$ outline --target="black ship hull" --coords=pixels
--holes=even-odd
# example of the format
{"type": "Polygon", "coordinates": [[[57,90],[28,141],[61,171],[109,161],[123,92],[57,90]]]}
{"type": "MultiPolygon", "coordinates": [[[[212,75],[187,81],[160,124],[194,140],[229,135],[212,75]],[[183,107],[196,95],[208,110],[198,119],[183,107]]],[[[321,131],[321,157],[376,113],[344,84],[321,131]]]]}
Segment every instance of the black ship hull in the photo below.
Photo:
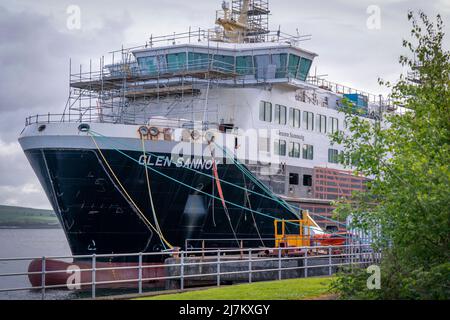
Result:
{"type": "MultiPolygon", "coordinates": [[[[156,224],[151,207],[144,166],[138,162],[143,152],[133,151],[102,150],[106,163],[98,150],[76,149],[47,149],[26,150],[25,152],[45,191],[63,227],[73,255],[100,254],[110,254],[160,251],[166,247],[158,235],[144,222],[115,179],[115,175],[136,205],[141,209],[151,223],[156,224]]],[[[229,184],[221,182],[224,199],[234,204],[227,204],[227,212],[219,198],[211,166],[201,162],[186,169],[186,164],[180,166],[170,162],[171,154],[156,154],[148,162],[150,182],[156,217],[163,234],[169,243],[182,249],[191,246],[199,247],[199,242],[187,239],[210,239],[207,243],[208,247],[218,247],[237,246],[235,239],[254,239],[243,242],[244,246],[262,246],[261,238],[274,238],[273,217],[288,219],[296,218],[294,214],[272,199],[260,195],[268,195],[260,187],[243,174],[242,170],[233,163],[225,165],[223,161],[218,161],[217,172],[220,179],[253,191],[249,192],[229,184]],[[215,199],[207,195],[215,195],[215,199]],[[251,208],[252,212],[244,208],[251,208]]],[[[273,245],[273,241],[265,240],[264,245],[269,246],[273,245]]]]}

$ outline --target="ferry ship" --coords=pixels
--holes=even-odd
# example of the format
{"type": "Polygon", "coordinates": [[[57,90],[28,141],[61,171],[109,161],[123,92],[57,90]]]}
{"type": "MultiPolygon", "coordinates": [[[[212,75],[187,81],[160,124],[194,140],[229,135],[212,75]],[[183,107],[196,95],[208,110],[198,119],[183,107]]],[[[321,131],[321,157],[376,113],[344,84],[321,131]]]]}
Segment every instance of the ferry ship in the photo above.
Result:
{"type": "Polygon", "coordinates": [[[343,98],[349,99],[367,118],[375,118],[388,109],[387,105],[380,97],[331,82],[311,74],[312,65],[317,54],[305,49],[309,37],[269,30],[269,4],[267,0],[233,0],[216,13],[216,28],[161,36],[151,36],[144,45],[111,52],[111,62],[101,57],[99,70],[85,69],[70,73],[70,94],[63,115],[46,114],[28,117],[19,141],[59,219],[73,254],[78,255],[161,251],[176,247],[184,249],[207,242],[208,247],[237,246],[273,246],[274,219],[299,219],[307,210],[323,231],[341,230],[341,224],[331,219],[332,206],[331,201],[364,188],[364,177],[354,175],[339,163],[340,146],[331,144],[329,135],[339,130],[345,130],[344,115],[338,111],[343,98]]]}

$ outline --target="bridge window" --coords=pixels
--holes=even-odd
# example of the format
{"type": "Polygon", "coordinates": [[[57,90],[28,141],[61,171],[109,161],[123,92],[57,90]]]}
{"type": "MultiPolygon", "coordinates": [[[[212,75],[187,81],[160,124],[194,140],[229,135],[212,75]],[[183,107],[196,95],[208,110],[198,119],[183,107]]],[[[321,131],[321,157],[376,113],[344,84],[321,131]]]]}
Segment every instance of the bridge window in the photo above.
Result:
{"type": "Polygon", "coordinates": [[[287,108],[285,106],[279,105],[275,105],[275,123],[285,125],[287,121],[286,120],[286,112],[287,108]]]}
{"type": "Polygon", "coordinates": [[[304,111],[303,114],[303,128],[307,130],[312,131],[314,130],[314,114],[311,112],[304,111]]]}
{"type": "Polygon", "coordinates": [[[270,63],[270,56],[268,55],[258,55],[254,56],[254,63],[256,71],[256,78],[259,79],[265,79],[267,74],[268,66],[270,63]]]}
{"type": "Polygon", "coordinates": [[[297,73],[297,78],[303,81],[305,81],[309,73],[310,68],[312,63],[312,60],[304,58],[301,58],[298,74],[297,73]]]}
{"type": "Polygon", "coordinates": [[[312,64],[312,60],[291,54],[289,56],[288,69],[288,73],[290,77],[293,77],[303,81],[305,81],[309,73],[310,68],[312,64]]]}
{"type": "Polygon", "coordinates": [[[168,70],[173,72],[175,71],[184,70],[186,66],[186,54],[187,53],[183,52],[182,53],[178,53],[168,54],[167,56],[167,60],[168,70]]]}
{"type": "Polygon", "coordinates": [[[209,60],[209,56],[208,54],[192,52],[188,52],[188,68],[191,70],[195,70],[208,68],[209,60]]]}
{"type": "Polygon", "coordinates": [[[294,77],[294,79],[297,75],[298,66],[300,61],[300,57],[292,54],[289,55],[288,69],[288,73],[290,77],[294,77]]]}
{"type": "Polygon", "coordinates": [[[158,55],[156,58],[157,68],[160,74],[161,73],[166,73],[167,71],[167,62],[166,55],[158,55]]]}
{"type": "Polygon", "coordinates": [[[223,71],[231,72],[234,71],[234,57],[232,56],[218,55],[214,55],[213,58],[213,65],[216,70],[223,71]]]}
{"type": "Polygon", "coordinates": [[[273,54],[272,57],[272,64],[276,66],[276,71],[275,78],[283,78],[287,77],[286,71],[287,65],[287,54],[273,54]]]}
{"type": "Polygon", "coordinates": [[[264,101],[261,101],[260,103],[260,107],[259,118],[261,121],[270,122],[272,121],[272,103],[264,101]]]}
{"type": "Polygon", "coordinates": [[[290,108],[289,113],[289,118],[290,118],[289,122],[291,126],[295,128],[299,128],[300,126],[301,115],[300,114],[300,110],[294,108],[290,108]]]}
{"type": "Polygon", "coordinates": [[[253,57],[251,56],[239,56],[237,57],[236,58],[236,72],[242,75],[252,75],[254,74],[253,61],[253,57]]]}
{"type": "Polygon", "coordinates": [[[143,58],[138,58],[138,62],[141,72],[146,73],[155,73],[157,72],[157,68],[156,57],[141,57],[143,58]]]}
{"type": "Polygon", "coordinates": [[[303,144],[303,150],[302,155],[303,153],[303,159],[312,160],[313,160],[313,147],[314,146],[305,144],[304,146],[303,144]]]}
{"type": "Polygon", "coordinates": [[[298,158],[300,158],[300,143],[290,142],[289,147],[289,157],[298,158]]]}

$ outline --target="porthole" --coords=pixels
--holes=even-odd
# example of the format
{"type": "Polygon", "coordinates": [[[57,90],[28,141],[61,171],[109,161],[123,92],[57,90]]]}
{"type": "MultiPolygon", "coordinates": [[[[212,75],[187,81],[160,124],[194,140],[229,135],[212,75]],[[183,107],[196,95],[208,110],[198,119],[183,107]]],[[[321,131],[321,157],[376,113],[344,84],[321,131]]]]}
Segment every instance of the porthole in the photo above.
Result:
{"type": "Polygon", "coordinates": [[[159,129],[156,127],[151,127],[150,130],[150,135],[153,136],[157,136],[159,133],[159,129]]]}
{"type": "Polygon", "coordinates": [[[138,133],[139,132],[141,136],[147,136],[149,132],[148,128],[146,126],[142,126],[138,129],[138,133]]]}
{"type": "Polygon", "coordinates": [[[46,125],[40,125],[38,128],[38,132],[42,132],[46,129],[46,125]]]}
{"type": "Polygon", "coordinates": [[[84,124],[80,124],[78,127],[78,130],[81,132],[88,132],[90,129],[90,125],[85,123],[82,123],[84,124]]]}

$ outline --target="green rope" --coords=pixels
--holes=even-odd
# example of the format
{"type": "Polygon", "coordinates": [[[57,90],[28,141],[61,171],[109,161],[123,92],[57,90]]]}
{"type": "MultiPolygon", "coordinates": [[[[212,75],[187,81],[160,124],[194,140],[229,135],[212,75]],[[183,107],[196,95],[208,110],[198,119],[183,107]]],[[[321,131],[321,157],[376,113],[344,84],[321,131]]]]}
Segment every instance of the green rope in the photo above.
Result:
{"type": "MultiPolygon", "coordinates": [[[[213,198],[217,200],[221,200],[220,198],[198,189],[178,180],[167,175],[151,167],[147,166],[146,168],[151,170],[155,172],[160,175],[165,177],[184,186],[197,192],[213,198]]],[[[261,212],[250,209],[230,201],[224,199],[225,203],[227,203],[234,206],[263,216],[267,218],[273,219],[277,219],[278,218],[261,212]]],[[[122,151],[113,147],[112,148],[113,150],[119,153],[140,165],[142,165],[139,161],[128,155],[122,151]]],[[[295,225],[298,225],[296,224],[288,221],[288,223],[295,225]]],[[[97,136],[101,138],[103,137],[99,136],[97,136]]],[[[93,131],[90,132],[94,133],[93,131]]]]}
{"type": "MultiPolygon", "coordinates": [[[[216,144],[219,149],[220,147],[227,157],[231,159],[232,159],[236,166],[241,169],[241,171],[245,174],[257,184],[262,189],[268,193],[270,195],[274,195],[270,198],[272,199],[287,209],[292,210],[293,207],[293,209],[302,210],[301,208],[294,205],[290,204],[276,196],[268,187],[258,180],[254,178],[253,174],[243,165],[236,159],[233,157],[228,156],[226,149],[222,149],[219,145],[216,144]]],[[[310,213],[308,214],[313,215],[324,219],[340,225],[346,226],[347,225],[343,223],[325,216],[320,215],[316,213],[310,213]]],[[[260,196],[267,197],[263,195],[262,195],[260,196]]]]}
{"type": "MultiPolygon", "coordinates": [[[[254,177],[248,169],[232,157],[229,157],[237,167],[259,187],[264,191],[270,195],[268,196],[235,184],[225,180],[219,179],[220,182],[236,187],[240,189],[257,195],[276,202],[283,207],[287,209],[297,218],[298,218],[293,209],[293,208],[301,210],[301,208],[289,204],[275,195],[274,195],[272,191],[254,177]]],[[[263,215],[272,219],[277,219],[275,217],[261,213],[226,200],[225,201],[239,208],[263,215]]],[[[179,182],[187,187],[218,200],[222,200],[221,199],[186,184],[179,182]]],[[[120,150],[112,146],[112,149],[118,152],[142,166],[139,161],[131,157],[120,150]]],[[[198,170],[193,169],[189,167],[185,167],[185,169],[192,171],[198,174],[213,178],[213,176],[198,170]]],[[[144,164],[146,168],[156,172],[178,183],[179,181],[158,171],[144,164]]],[[[112,138],[103,135],[92,130],[89,132],[96,134],[99,138],[110,139],[112,138]]],[[[316,214],[311,214],[336,223],[343,225],[345,224],[332,220],[327,217],[316,214]]],[[[148,151],[146,153],[152,156],[156,157],[158,156],[148,151]]],[[[117,142],[119,144],[126,147],[130,146],[123,143],[117,142]]],[[[228,153],[224,149],[223,151],[227,155],[228,153]]],[[[170,159],[170,163],[175,163],[170,159]]]]}
{"type": "MultiPolygon", "coordinates": [[[[265,198],[271,200],[276,200],[271,196],[267,196],[258,192],[254,191],[233,183],[225,180],[219,179],[220,183],[224,183],[248,192],[265,198]]],[[[188,167],[184,167],[184,169],[191,171],[210,178],[215,178],[214,176],[198,170],[188,167]]],[[[98,138],[99,137],[101,138],[110,139],[110,138],[103,135],[92,130],[90,130],[90,132],[96,134],[98,138]]],[[[158,157],[159,156],[149,151],[144,152],[149,155],[154,157],[158,157]]],[[[130,147],[130,146],[123,143],[117,142],[117,144],[118,144],[125,147],[130,147]]],[[[259,187],[259,181],[256,180],[255,182],[259,187]]],[[[171,163],[176,164],[171,158],[170,160],[171,163]]],[[[294,214],[297,219],[298,217],[294,214]]]]}
{"type": "Polygon", "coordinates": [[[233,157],[229,156],[229,154],[226,149],[221,148],[220,146],[216,144],[216,146],[222,150],[228,158],[232,160],[235,165],[248,177],[264,191],[270,196],[270,198],[288,210],[292,212],[297,216],[292,208],[292,206],[287,203],[274,194],[267,186],[254,177],[254,175],[243,165],[236,159],[233,157]]]}

